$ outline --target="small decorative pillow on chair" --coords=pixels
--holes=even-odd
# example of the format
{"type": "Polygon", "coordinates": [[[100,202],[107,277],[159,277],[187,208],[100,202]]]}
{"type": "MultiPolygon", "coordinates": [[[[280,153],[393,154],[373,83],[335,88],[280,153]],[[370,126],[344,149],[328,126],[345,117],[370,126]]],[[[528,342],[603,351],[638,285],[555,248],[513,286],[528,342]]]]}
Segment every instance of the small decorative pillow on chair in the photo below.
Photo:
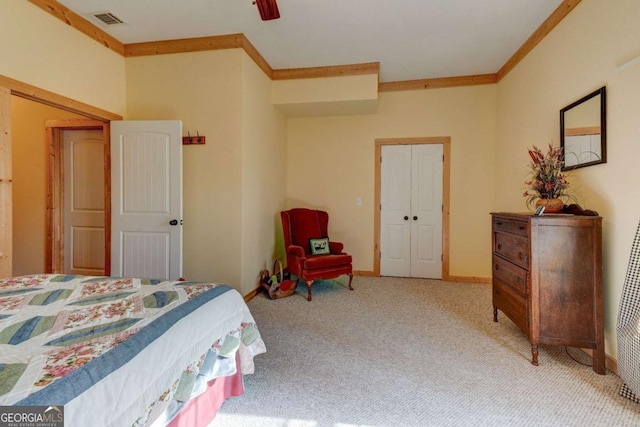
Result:
{"type": "Polygon", "coordinates": [[[311,253],[313,255],[317,255],[330,254],[329,238],[310,238],[309,241],[311,253]]]}

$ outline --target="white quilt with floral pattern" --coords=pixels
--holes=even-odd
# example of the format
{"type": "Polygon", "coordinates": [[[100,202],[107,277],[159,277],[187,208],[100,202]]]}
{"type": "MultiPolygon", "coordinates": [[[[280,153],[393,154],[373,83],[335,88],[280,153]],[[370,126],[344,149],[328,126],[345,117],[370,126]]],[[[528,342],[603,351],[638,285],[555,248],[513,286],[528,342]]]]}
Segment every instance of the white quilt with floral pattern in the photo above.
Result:
{"type": "Polygon", "coordinates": [[[64,405],[66,426],[102,425],[124,426],[143,425],[151,421],[149,411],[164,399],[168,404],[175,394],[190,396],[198,369],[208,360],[235,359],[235,353],[239,352],[242,374],[253,373],[253,357],[266,349],[252,317],[241,295],[228,286],[209,283],[63,275],[33,275],[0,280],[0,405],[64,405]]]}

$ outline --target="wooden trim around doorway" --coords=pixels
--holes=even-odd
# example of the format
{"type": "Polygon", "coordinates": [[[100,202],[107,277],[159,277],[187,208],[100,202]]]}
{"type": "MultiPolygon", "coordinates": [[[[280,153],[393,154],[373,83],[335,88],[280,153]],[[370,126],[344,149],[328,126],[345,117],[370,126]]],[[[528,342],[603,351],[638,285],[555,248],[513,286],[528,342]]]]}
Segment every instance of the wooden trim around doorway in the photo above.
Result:
{"type": "Polygon", "coordinates": [[[110,275],[111,221],[110,151],[110,137],[109,126],[105,122],[88,119],[80,119],[78,120],[49,120],[45,122],[47,151],[46,217],[45,232],[46,236],[45,245],[45,273],[62,273],[64,269],[64,220],[63,216],[64,208],[64,151],[63,130],[102,130],[104,142],[104,184],[105,190],[104,194],[105,218],[105,254],[104,267],[106,276],[110,275]]]}
{"type": "Polygon", "coordinates": [[[2,75],[0,75],[0,86],[9,89],[12,95],[20,97],[84,116],[90,118],[103,121],[122,120],[122,116],[115,114],[109,112],[75,100],[71,99],[32,85],[18,81],[2,75]]]}
{"type": "MultiPolygon", "coordinates": [[[[11,163],[11,148],[13,143],[11,133],[11,95],[17,96],[67,111],[73,112],[86,117],[100,121],[104,126],[105,140],[109,142],[109,121],[114,120],[122,120],[122,116],[74,100],[17,80],[0,75],[0,213],[0,274],[4,277],[12,277],[12,236],[11,232],[13,224],[12,219],[12,176],[10,167],[11,163]]],[[[106,243],[105,252],[110,253],[109,239],[106,243]]],[[[110,259],[105,266],[106,273],[110,270],[110,259]]],[[[110,186],[110,174],[105,179],[105,184],[110,186]]],[[[105,198],[110,191],[105,190],[105,198]]]]}
{"type": "Polygon", "coordinates": [[[441,137],[392,138],[388,139],[375,139],[375,155],[374,159],[375,165],[374,224],[374,250],[373,259],[374,269],[373,274],[380,277],[380,223],[381,183],[381,150],[383,145],[442,144],[444,157],[443,162],[443,198],[442,227],[442,249],[443,253],[442,266],[442,280],[449,280],[449,264],[450,260],[449,255],[449,235],[450,221],[449,217],[450,205],[450,146],[451,138],[446,136],[441,137]]]}
{"type": "Polygon", "coordinates": [[[12,213],[13,209],[12,196],[12,181],[13,177],[12,172],[11,115],[11,94],[9,89],[0,87],[0,277],[11,277],[13,260],[12,251],[13,244],[12,223],[12,213]]]}

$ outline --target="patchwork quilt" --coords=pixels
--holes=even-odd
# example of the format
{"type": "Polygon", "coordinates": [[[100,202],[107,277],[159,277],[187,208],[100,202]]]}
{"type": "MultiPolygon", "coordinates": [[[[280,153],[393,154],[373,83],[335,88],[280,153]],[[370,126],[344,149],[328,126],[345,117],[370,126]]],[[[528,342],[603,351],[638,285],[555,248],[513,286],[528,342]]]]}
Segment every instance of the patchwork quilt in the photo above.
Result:
{"type": "Polygon", "coordinates": [[[65,425],[146,425],[165,412],[175,413],[186,400],[203,389],[206,380],[235,373],[237,352],[242,374],[253,373],[253,357],[266,350],[254,321],[241,295],[228,286],[209,283],[62,275],[31,275],[0,280],[0,405],[65,405],[65,425]]]}

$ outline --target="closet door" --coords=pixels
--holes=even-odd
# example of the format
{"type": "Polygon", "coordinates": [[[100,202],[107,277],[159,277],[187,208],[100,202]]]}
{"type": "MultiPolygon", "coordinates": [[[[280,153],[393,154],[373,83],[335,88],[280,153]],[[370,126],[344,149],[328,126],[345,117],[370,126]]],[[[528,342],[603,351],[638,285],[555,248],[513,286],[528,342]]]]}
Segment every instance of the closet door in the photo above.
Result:
{"type": "Polygon", "coordinates": [[[411,145],[386,145],[381,147],[382,158],[381,163],[381,183],[380,246],[381,250],[380,265],[380,273],[384,276],[395,276],[406,277],[410,275],[411,267],[411,223],[410,219],[411,205],[411,145]]]}
{"type": "Polygon", "coordinates": [[[411,266],[410,277],[441,279],[442,275],[442,216],[443,174],[443,146],[438,144],[411,145],[412,150],[411,223],[411,266]]]}
{"type": "Polygon", "coordinates": [[[442,234],[443,146],[439,144],[417,144],[415,145],[382,145],[381,184],[380,248],[380,275],[385,276],[432,278],[442,278],[442,234]]]}

